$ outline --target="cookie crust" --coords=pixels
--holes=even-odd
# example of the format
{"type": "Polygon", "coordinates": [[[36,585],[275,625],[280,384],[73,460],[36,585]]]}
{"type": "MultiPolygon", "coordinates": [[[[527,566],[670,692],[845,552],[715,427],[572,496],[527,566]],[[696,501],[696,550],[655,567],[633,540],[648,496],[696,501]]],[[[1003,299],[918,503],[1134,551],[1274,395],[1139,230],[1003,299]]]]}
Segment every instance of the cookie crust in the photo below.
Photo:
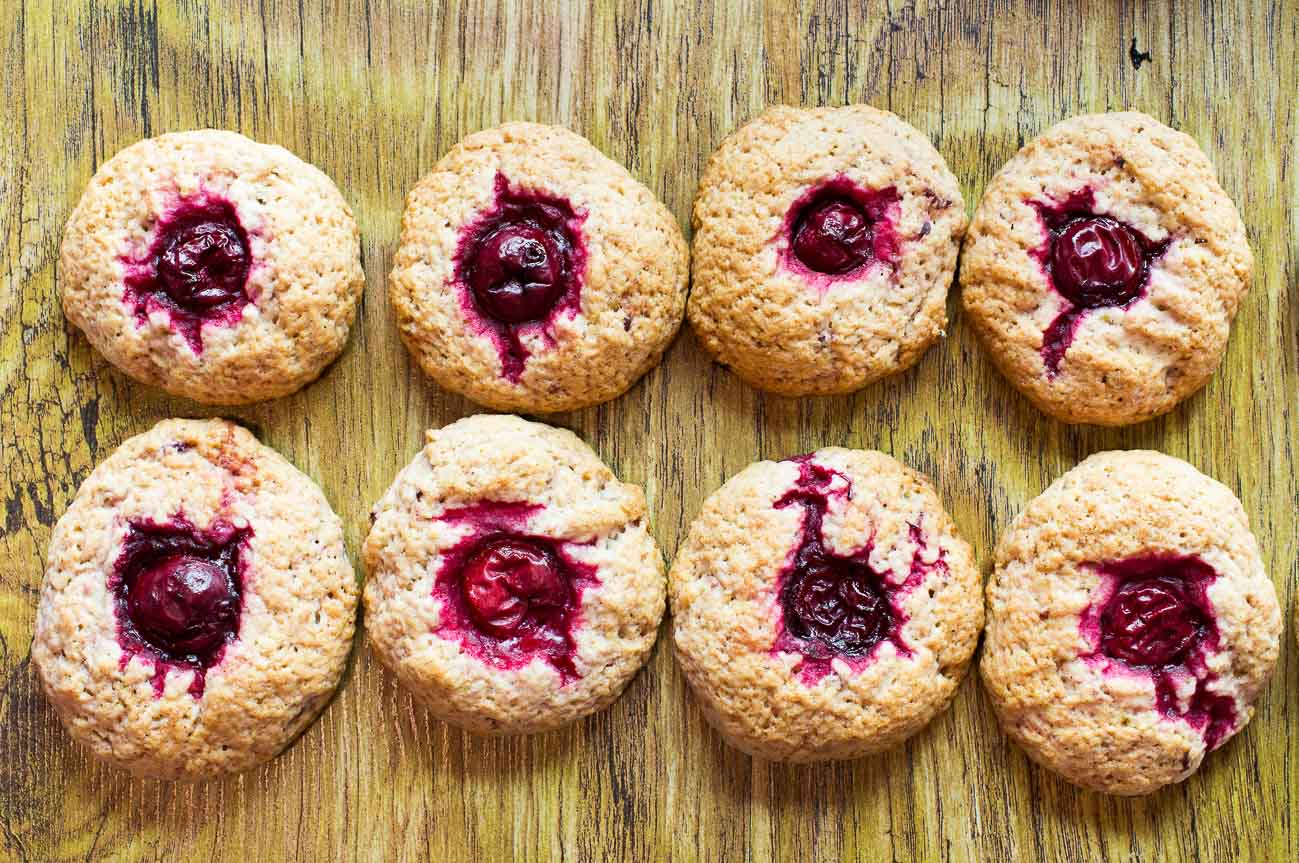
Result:
{"type": "Polygon", "coordinates": [[[99,168],[70,217],[63,237],[59,263],[65,315],[103,356],[133,379],[203,403],[229,405],[248,403],[290,394],[317,378],[344,348],[364,285],[358,228],[346,202],[328,176],[281,147],[259,143],[229,131],[199,130],[160,135],[126,147],[99,168]],[[126,299],[126,281],[133,266],[149,249],[159,223],[183,201],[217,198],[233,207],[248,237],[252,262],[245,288],[250,300],[233,322],[203,325],[201,351],[187,340],[166,311],[153,308],[138,313],[126,299]]]}
{"type": "Polygon", "coordinates": [[[593,451],[571,432],[510,416],[478,415],[429,432],[425,448],[399,475],[371,512],[372,526],[363,548],[369,577],[364,590],[368,641],[383,663],[440,719],[478,733],[532,733],[556,728],[610,705],[649,657],[665,605],[663,557],[647,528],[645,496],[639,488],[619,481],[593,451]],[[446,560],[471,528],[448,514],[483,506],[524,505],[530,508],[522,529],[555,542],[567,558],[594,573],[595,584],[582,589],[573,632],[575,679],[569,679],[538,657],[514,667],[501,667],[467,650],[459,632],[445,632],[447,611],[434,586],[446,560]]]}
{"type": "Polygon", "coordinates": [[[1097,648],[1082,622],[1102,591],[1102,567],[1106,562],[1156,555],[1196,558],[1216,573],[1206,592],[1212,607],[1217,646],[1207,650],[1203,667],[1216,677],[1205,688],[1210,694],[1232,698],[1236,720],[1227,737],[1242,729],[1253,714],[1253,703],[1272,672],[1278,655],[1281,620],[1274,587],[1265,572],[1242,506],[1229,489],[1179,460],[1150,450],[1095,454],[1059,479],[1024,509],[1002,536],[995,553],[995,568],[988,586],[988,623],[980,671],[1004,731],[1035,761],[1076,784],[1111,794],[1142,795],[1187,778],[1199,768],[1207,752],[1203,729],[1183,718],[1193,685],[1180,683],[1172,716],[1157,710],[1155,682],[1149,673],[1090,660],[1097,648]]]}
{"type": "Polygon", "coordinates": [[[511,123],[469,135],[449,151],[408,195],[389,290],[403,340],[422,370],[443,387],[497,410],[549,413],[576,409],[617,398],[660,361],[682,321],[688,282],[688,250],[676,220],[646,187],[580,136],[562,127],[528,123],[511,123]],[[518,337],[527,359],[515,374],[492,337],[475,327],[476,310],[457,277],[457,260],[465,233],[498,200],[498,177],[510,188],[566,201],[578,215],[577,233],[585,261],[578,272],[580,305],[540,325],[523,326],[518,337]]]}
{"type": "Polygon", "coordinates": [[[1007,379],[1041,410],[1065,422],[1110,425],[1134,424],[1167,412],[1207,383],[1226,349],[1231,323],[1251,283],[1253,257],[1239,213],[1216,179],[1213,166],[1193,139],[1138,112],[1078,116],[1053,126],[1017,153],[992,180],[977,208],[962,255],[961,282],[963,309],[995,364],[1007,379]],[[1115,217],[1166,248],[1154,263],[1143,295],[1127,306],[1095,309],[1081,318],[1056,373],[1051,375],[1042,355],[1044,334],[1069,303],[1052,286],[1038,255],[1046,237],[1039,206],[1061,202],[1086,189],[1093,193],[1095,213],[1115,217]]]}
{"type": "Polygon", "coordinates": [[[959,183],[926,136],[893,114],[863,104],[839,108],[773,107],[729,136],[707,162],[694,204],[693,285],[687,314],[705,349],[752,386],[788,396],[846,393],[912,366],[945,331],[947,295],[967,221],[959,183]],[[827,279],[787,266],[789,215],[800,199],[820,184],[836,180],[870,191],[894,190],[898,202],[889,209],[888,225],[898,244],[896,261],[877,261],[851,276],[827,279]]]}
{"type": "Polygon", "coordinates": [[[193,779],[242,770],[271,759],[308,726],[332,696],[350,651],[359,589],[344,547],[341,524],[316,484],[242,428],[222,420],[167,420],[124,443],[91,473],[53,531],[37,617],[31,656],[45,692],[71,736],[98,757],[141,777],[193,779]],[[247,529],[241,618],[237,637],[207,672],[200,696],[193,693],[194,671],[171,667],[158,682],[159,665],[148,656],[126,652],[120,640],[109,579],[132,520],[163,522],[179,515],[199,528],[222,521],[247,529]]]}

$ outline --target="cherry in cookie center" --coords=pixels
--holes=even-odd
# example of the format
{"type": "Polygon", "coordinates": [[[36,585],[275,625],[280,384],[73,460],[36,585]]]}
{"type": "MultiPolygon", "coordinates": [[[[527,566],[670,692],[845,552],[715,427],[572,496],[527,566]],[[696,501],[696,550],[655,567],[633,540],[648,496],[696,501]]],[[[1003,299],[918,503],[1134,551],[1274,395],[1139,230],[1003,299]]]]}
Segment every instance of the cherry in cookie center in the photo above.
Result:
{"type": "Polygon", "coordinates": [[[1105,673],[1148,675],[1154,686],[1155,708],[1165,717],[1185,722],[1202,734],[1207,749],[1214,749],[1235,731],[1238,716],[1234,699],[1211,688],[1219,676],[1209,668],[1206,657],[1218,649],[1219,639],[1215,613],[1206,592],[1219,574],[1200,558],[1150,554],[1106,563],[1099,567],[1102,579],[1093,603],[1080,619],[1080,631],[1095,647],[1087,659],[1106,663],[1105,673]]]}
{"type": "Polygon", "coordinates": [[[215,196],[203,195],[183,199],[159,221],[151,246],[142,258],[126,260],[126,299],[133,307],[138,320],[155,308],[167,310],[173,327],[184,337],[196,354],[202,351],[201,327],[207,323],[233,323],[250,300],[246,287],[253,260],[248,235],[232,202],[215,196]]]}
{"type": "Polygon", "coordinates": [[[471,620],[481,631],[498,638],[519,637],[526,630],[560,630],[573,605],[571,580],[555,553],[535,539],[502,534],[487,538],[464,565],[462,576],[463,598],[471,620]]]}
{"type": "Polygon", "coordinates": [[[554,667],[565,684],[577,679],[575,632],[579,624],[582,591],[599,583],[595,567],[579,562],[569,554],[565,543],[529,533],[527,523],[542,507],[530,504],[487,501],[443,513],[438,520],[448,524],[468,526],[469,530],[453,547],[444,552],[432,593],[441,603],[442,617],[435,631],[439,637],[459,643],[462,649],[492,667],[516,670],[539,658],[554,667]]]}
{"type": "Polygon", "coordinates": [[[242,551],[252,531],[220,521],[201,531],[180,515],[165,523],[131,522],[108,585],[114,593],[119,642],[123,649],[123,662],[138,655],[155,664],[154,691],[161,693],[169,667],[196,670],[191,692],[198,697],[203,691],[205,670],[219,662],[223,648],[237,638],[242,608],[242,551]]]}
{"type": "Polygon", "coordinates": [[[839,175],[819,184],[804,194],[794,203],[785,219],[785,232],[789,258],[811,272],[831,276],[848,276],[856,274],[876,260],[891,262],[897,257],[897,242],[890,212],[900,199],[895,187],[873,190],[861,186],[845,176],[839,175]]]}
{"type": "MultiPolygon", "coordinates": [[[[906,618],[898,603],[919,582],[928,568],[915,559],[907,577],[897,584],[869,564],[874,539],[846,555],[835,554],[825,543],[824,520],[832,498],[851,499],[853,482],[844,474],[816,463],[806,456],[794,459],[800,469],[797,482],[775,505],[776,509],[797,505],[805,510],[798,542],[777,582],[782,616],[773,652],[798,652],[805,658],[798,676],[807,684],[814,684],[830,672],[833,658],[843,657],[860,664],[871,660],[879,643],[890,640],[902,655],[911,653],[902,639],[900,627],[906,618]]],[[[919,549],[924,547],[918,529],[910,531],[919,549]]]]}
{"type": "Polygon", "coordinates": [[[1059,203],[1030,202],[1037,211],[1045,233],[1044,241],[1032,254],[1037,259],[1054,290],[1069,302],[1043,333],[1041,355],[1049,378],[1057,375],[1083,316],[1089,311],[1104,308],[1126,308],[1146,294],[1154,264],[1168,248],[1170,241],[1155,242],[1133,227],[1111,216],[1097,213],[1094,191],[1089,187],[1075,192],[1059,203]]]}
{"type": "Polygon", "coordinates": [[[1188,597],[1184,582],[1175,576],[1155,575],[1129,581],[1120,586],[1103,610],[1100,619],[1101,647],[1106,654],[1135,666],[1162,666],[1182,661],[1190,648],[1207,632],[1206,616],[1188,597]]]}

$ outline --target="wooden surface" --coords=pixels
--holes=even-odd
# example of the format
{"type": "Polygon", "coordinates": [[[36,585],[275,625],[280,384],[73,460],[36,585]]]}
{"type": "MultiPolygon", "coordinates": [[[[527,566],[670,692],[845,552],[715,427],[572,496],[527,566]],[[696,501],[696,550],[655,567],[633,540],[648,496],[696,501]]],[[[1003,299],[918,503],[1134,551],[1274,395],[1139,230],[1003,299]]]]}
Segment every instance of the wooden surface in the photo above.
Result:
{"type": "Polygon", "coordinates": [[[1295,860],[1299,853],[1299,654],[1290,617],[1296,593],[1297,269],[1299,3],[868,2],[766,8],[746,0],[680,7],[634,0],[573,3],[451,2],[436,10],[397,0],[326,4],[262,0],[215,11],[196,2],[0,0],[0,231],[4,268],[0,308],[0,519],[0,858],[7,860],[638,860],[1295,860]],[[55,264],[63,222],[95,168],[123,145],[159,132],[214,125],[287,146],[334,177],[360,218],[368,290],[347,354],[304,393],[236,413],[320,484],[345,521],[354,561],[369,506],[420,446],[422,431],[476,411],[421,377],[399,342],[384,291],[405,192],[460,136],[510,118],[567,123],[662,195],[684,226],[701,165],[723,136],[769,103],[840,104],[859,100],[889,108],[928,133],[961,179],[970,208],[993,173],[1027,138],[1072,113],[1134,107],[1189,132],[1203,144],[1244,215],[1257,259],[1256,283],[1238,318],[1224,365],[1207,389],[1166,418],[1125,430],[1071,429],[1042,417],[998,377],[951,302],[950,336],[911,371],[852,397],[795,401],[760,395],[708,362],[685,330],[662,365],[619,401],[555,419],[587,438],[623,478],[646,485],[657,536],[670,555],[705,495],[749,462],[833,444],[879,448],[930,474],[986,567],[995,535],[1029,498],[1091,451],[1148,446],[1188,459],[1240,493],[1287,613],[1282,660],[1252,724],[1184,785],[1135,801],[1080,792],[1033,766],[1000,735],[976,678],[967,679],[951,709],[898,751],[852,763],[798,768],[759,763],[726,748],[701,720],[663,634],[651,662],[612,709],[563,731],[531,739],[474,739],[430,719],[359,646],[336,700],[285,756],[245,776],[189,787],[134,781],[92,762],[69,742],[40,693],[28,659],[37,595],[50,529],[89,470],[125,438],[168,416],[212,413],[131,383],[95,354],[60,314],[55,264]],[[1134,69],[1131,41],[1151,59],[1134,69]]]}

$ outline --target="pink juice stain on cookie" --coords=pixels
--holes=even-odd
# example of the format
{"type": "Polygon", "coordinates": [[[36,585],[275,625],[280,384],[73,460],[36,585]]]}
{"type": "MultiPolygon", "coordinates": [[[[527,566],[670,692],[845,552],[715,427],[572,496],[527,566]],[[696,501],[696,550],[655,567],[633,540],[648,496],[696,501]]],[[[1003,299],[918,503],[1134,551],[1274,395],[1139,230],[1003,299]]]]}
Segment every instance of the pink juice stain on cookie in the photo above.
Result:
{"type": "Polygon", "coordinates": [[[163,310],[168,314],[171,325],[187,342],[196,355],[203,353],[202,328],[207,325],[232,325],[240,320],[244,309],[252,300],[247,291],[247,281],[253,265],[249,237],[232,202],[218,196],[202,193],[182,199],[158,221],[152,243],[141,257],[123,257],[125,290],[123,298],[141,324],[152,311],[163,310]]]}
{"type": "Polygon", "coordinates": [[[804,657],[797,675],[804,684],[813,685],[832,672],[832,663],[837,658],[856,672],[871,662],[881,644],[890,641],[901,656],[912,653],[902,637],[901,628],[908,618],[900,602],[933,568],[945,566],[941,557],[929,564],[920,559],[926,546],[920,526],[911,524],[910,537],[916,545],[908,573],[900,582],[870,565],[873,537],[863,547],[841,556],[825,546],[822,522],[833,498],[852,499],[852,482],[840,472],[814,463],[808,455],[789,460],[800,467],[797,484],[775,503],[776,509],[799,505],[804,511],[799,538],[777,580],[779,607],[778,634],[770,653],[797,653],[804,657]]]}
{"type": "Polygon", "coordinates": [[[1216,748],[1234,729],[1237,717],[1233,698],[1211,692],[1208,686],[1218,678],[1205,663],[1207,655],[1218,648],[1217,623],[1206,591],[1218,574],[1198,557],[1152,555],[1099,564],[1101,582],[1080,621],[1080,631],[1093,650],[1083,658],[1091,664],[1100,664],[1106,674],[1136,674],[1148,677],[1154,684],[1156,709],[1166,718],[1185,721],[1202,734],[1208,750],[1216,748]],[[1194,689],[1183,704],[1177,691],[1194,679],[1194,689]]]}
{"type": "Polygon", "coordinates": [[[492,205],[464,228],[455,255],[455,289],[459,292],[461,308],[474,330],[489,337],[496,347],[505,379],[518,382],[530,355],[522,336],[536,334],[553,344],[553,323],[562,316],[575,317],[580,310],[580,296],[586,258],[581,229],[584,220],[565,199],[514,187],[502,173],[495,176],[495,196],[492,205]]]}
{"type": "Polygon", "coordinates": [[[242,553],[252,529],[237,528],[226,522],[216,522],[203,531],[178,514],[168,522],[132,521],[107,584],[113,596],[122,669],[136,656],[154,664],[154,694],[161,696],[169,670],[194,671],[189,691],[196,698],[203,696],[207,670],[219,663],[226,648],[238,636],[245,576],[242,553]]]}
{"type": "Polygon", "coordinates": [[[543,508],[538,505],[488,502],[445,512],[438,520],[471,528],[465,536],[443,555],[443,562],[435,578],[434,595],[443,605],[436,635],[459,643],[467,653],[499,669],[518,669],[539,658],[551,665],[560,675],[562,685],[581,677],[574,663],[576,649],[574,634],[580,620],[582,591],[599,584],[596,567],[575,560],[568,551],[573,544],[528,533],[527,522],[543,508]]]}
{"type": "Polygon", "coordinates": [[[781,244],[780,260],[787,268],[800,273],[823,292],[836,281],[857,278],[873,263],[894,264],[900,252],[900,243],[895,227],[900,208],[900,197],[894,187],[873,190],[862,187],[844,175],[838,175],[813,187],[800,196],[789,209],[778,237],[781,244]]]}
{"type": "Polygon", "coordinates": [[[1061,203],[1030,202],[1038,213],[1045,236],[1043,243],[1031,252],[1052,286],[1068,303],[1044,332],[1040,353],[1049,378],[1055,377],[1083,318],[1089,311],[1109,307],[1126,309],[1146,294],[1153,265],[1164,253],[1170,244],[1168,240],[1157,243],[1123,222],[1095,213],[1095,192],[1089,187],[1073,193],[1061,203]]]}

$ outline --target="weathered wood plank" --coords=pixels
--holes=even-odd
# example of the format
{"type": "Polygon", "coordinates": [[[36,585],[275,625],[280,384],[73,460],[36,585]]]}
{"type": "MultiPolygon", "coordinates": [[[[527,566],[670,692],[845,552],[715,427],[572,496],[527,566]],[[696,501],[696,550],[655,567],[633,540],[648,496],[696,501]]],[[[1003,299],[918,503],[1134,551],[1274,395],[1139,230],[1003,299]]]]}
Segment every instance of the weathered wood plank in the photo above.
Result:
{"type": "Polygon", "coordinates": [[[757,763],[726,748],[702,721],[665,642],[615,707],[568,730],[532,739],[477,740],[431,720],[360,647],[338,698],[290,751],[261,771],[200,786],[172,788],[128,779],[91,762],[68,742],[39,693],[28,659],[37,589],[51,526],[92,466],[125,438],[165,416],[212,412],[128,383],[67,328],[59,309],[55,262],[63,221],[95,167],[126,143],[167,130],[218,125],[286,146],[328,171],[352,203],[362,227],[368,292],[350,349],[319,383],[287,399],[233,412],[324,486],[357,550],[369,506],[419,445],[423,429],[473,413],[475,407],[423,380],[399,344],[384,292],[405,191],[462,134],[511,118],[566,123],[631,168],[685,224],[702,162],[726,134],[768,104],[869,102],[895,111],[929,133],[961,179],[970,206],[995,171],[1029,136],[1075,112],[1135,107],[1182,128],[1202,142],[1244,214],[1258,262],[1256,285],[1239,318],[1223,368],[1205,391],[1167,417],[1129,430],[1070,429],[1043,418],[1000,379],[951,305],[950,337],[910,372],[851,397],[795,401],[758,394],[709,363],[686,331],[660,367],[618,402],[557,418],[589,440],[623,477],[646,485],[660,542],[671,552],[706,494],[750,461],[839,444],[880,448],[931,474],[985,563],[996,535],[1023,503],[1086,454],[1110,447],[1152,447],[1191,460],[1242,495],[1287,611],[1296,599],[1296,394],[1299,390],[1299,218],[1299,3],[1124,2],[680,2],[513,3],[448,0],[432,9],[395,0],[231,3],[6,0],[0,20],[0,234],[5,272],[0,307],[0,497],[0,858],[17,860],[640,859],[1295,859],[1299,847],[1299,657],[1289,630],[1281,665],[1252,725],[1184,786],[1138,801],[1079,792],[1033,767],[1000,736],[976,680],[967,681],[952,709],[897,752],[849,764],[798,768],[757,763]],[[1137,69],[1128,55],[1134,41],[1151,58],[1137,69]]]}

